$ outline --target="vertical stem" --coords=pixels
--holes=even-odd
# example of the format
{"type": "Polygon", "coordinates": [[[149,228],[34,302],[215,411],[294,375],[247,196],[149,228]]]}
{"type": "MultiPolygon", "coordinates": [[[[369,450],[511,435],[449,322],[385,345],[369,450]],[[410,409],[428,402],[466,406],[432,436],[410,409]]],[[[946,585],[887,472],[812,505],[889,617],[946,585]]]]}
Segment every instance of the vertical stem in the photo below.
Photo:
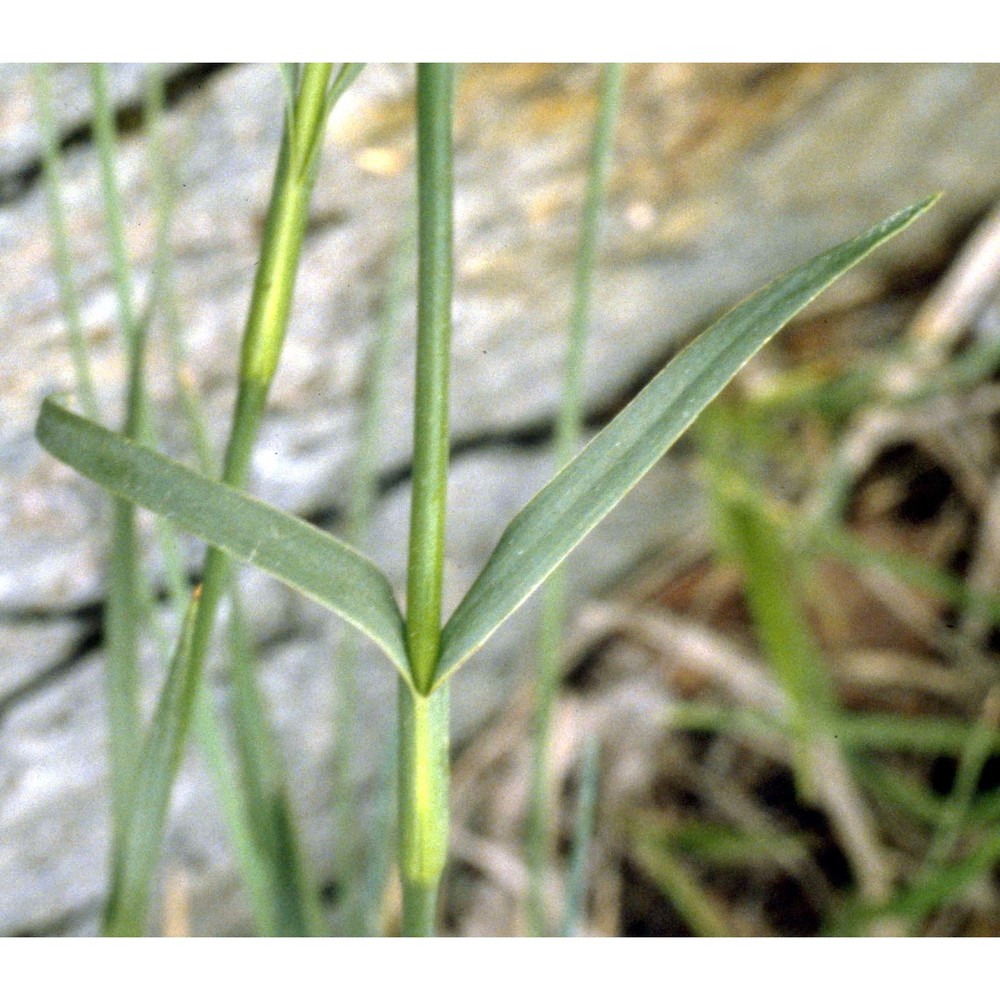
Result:
{"type": "MultiPolygon", "coordinates": [[[[285,126],[243,343],[239,387],[232,429],[224,461],[223,482],[242,487],[249,472],[253,446],[285,336],[323,130],[329,108],[328,87],[332,68],[331,64],[310,64],[305,68],[293,112],[285,126]]],[[[229,559],[220,549],[208,549],[189,641],[171,672],[158,711],[164,708],[163,698],[171,697],[179,720],[169,748],[169,768],[174,774],[181,760],[220,601],[227,584],[229,559]]],[[[158,840],[151,849],[127,830],[125,844],[116,861],[115,885],[140,881],[138,888],[116,900],[114,893],[105,918],[106,934],[142,933],[149,904],[148,874],[161,847],[158,840]]],[[[169,788],[156,804],[160,832],[169,803],[169,788]]]]}
{"type": "MultiPolygon", "coordinates": [[[[107,697],[109,721],[113,839],[116,846],[124,835],[133,781],[142,747],[142,716],[140,708],[139,640],[143,606],[141,595],[146,586],[139,562],[139,546],[134,505],[117,496],[112,503],[112,532],[108,584],[104,618],[107,654],[107,697]]],[[[146,328],[136,323],[121,194],[116,175],[116,135],[106,65],[96,63],[90,68],[94,109],[94,132],[99,156],[106,232],[112,261],[120,325],[127,356],[126,414],[123,431],[128,438],[141,439],[147,410],[144,373],[146,350],[146,328]]]]}
{"type": "MultiPolygon", "coordinates": [[[[253,447],[283,343],[287,326],[318,156],[310,163],[301,163],[301,151],[324,126],[326,91],[332,68],[330,64],[306,65],[291,127],[285,128],[242,347],[239,388],[230,438],[226,450],[222,479],[228,485],[243,486],[249,471],[253,447]]],[[[193,698],[213,629],[217,608],[227,579],[228,557],[218,549],[209,549],[204,569],[202,597],[195,626],[190,665],[190,694],[193,698]]]]}
{"type": "MultiPolygon", "coordinates": [[[[358,725],[357,633],[349,628],[342,637],[334,667],[336,684],[335,758],[338,762],[336,786],[337,799],[336,832],[347,871],[366,869],[366,879],[349,879],[344,905],[348,935],[368,935],[378,923],[376,898],[381,894],[385,876],[392,854],[391,837],[367,837],[368,848],[363,847],[362,836],[372,831],[363,831],[357,790],[352,784],[353,763],[360,736],[358,725]]],[[[366,549],[374,507],[377,499],[378,446],[383,430],[388,379],[395,350],[400,309],[412,265],[415,232],[410,214],[391,262],[385,296],[375,336],[367,358],[364,390],[360,405],[361,417],[344,536],[347,543],[360,550],[366,549]]],[[[392,768],[398,755],[395,748],[385,751],[385,768],[392,768]]],[[[390,771],[387,776],[394,794],[396,783],[390,771]]],[[[391,807],[386,824],[391,830],[391,807]]]]}
{"type": "Polygon", "coordinates": [[[599,746],[596,736],[591,736],[585,745],[580,776],[580,785],[574,833],[569,866],[562,930],[563,936],[574,936],[583,924],[586,895],[587,869],[594,830],[598,788],[598,766],[599,746]]]}
{"type": "Polygon", "coordinates": [[[453,68],[450,64],[420,64],[417,71],[418,172],[418,319],[414,432],[414,463],[408,575],[407,638],[412,684],[399,683],[399,842],[403,895],[403,933],[409,936],[432,936],[438,888],[447,852],[449,765],[448,686],[430,694],[439,653],[448,453],[448,403],[452,278],[452,155],[451,151],[453,68]]]}
{"type": "Polygon", "coordinates": [[[58,129],[52,104],[51,83],[51,68],[44,63],[33,68],[38,112],[37,116],[42,137],[43,174],[51,244],[63,315],[66,321],[76,381],[76,391],[85,415],[96,423],[101,421],[87,340],[80,313],[79,300],[73,280],[72,256],[70,250],[63,202],[58,129]]]}
{"type": "Polygon", "coordinates": [[[403,933],[407,936],[433,936],[438,889],[447,856],[449,812],[449,687],[445,684],[430,696],[416,695],[407,684],[399,680],[399,833],[400,867],[403,890],[403,933]]]}
{"type": "Polygon", "coordinates": [[[452,278],[452,175],[451,134],[453,69],[450,64],[421,64],[418,68],[418,314],[414,438],[414,456],[407,599],[407,639],[413,679],[417,690],[426,693],[430,689],[439,651],[448,450],[448,411],[452,278]]]}
{"type": "MultiPolygon", "coordinates": [[[[583,374],[600,219],[613,152],[613,134],[621,99],[624,70],[623,64],[608,64],[604,69],[594,133],[574,280],[574,291],[561,404],[556,420],[555,449],[558,469],[571,460],[581,437],[583,422],[583,374]]],[[[534,935],[547,933],[544,893],[544,880],[551,852],[552,830],[549,749],[554,704],[558,687],[560,655],[566,610],[566,573],[562,567],[552,574],[543,589],[537,660],[537,680],[533,725],[533,755],[527,825],[526,852],[530,876],[527,906],[528,923],[534,935]]]]}

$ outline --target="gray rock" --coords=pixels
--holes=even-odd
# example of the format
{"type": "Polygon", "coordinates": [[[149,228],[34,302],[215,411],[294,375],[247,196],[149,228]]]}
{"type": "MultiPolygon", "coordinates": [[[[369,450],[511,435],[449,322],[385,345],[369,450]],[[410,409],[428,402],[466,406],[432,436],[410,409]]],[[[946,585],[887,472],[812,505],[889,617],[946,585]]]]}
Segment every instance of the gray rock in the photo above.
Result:
{"type": "MultiPolygon", "coordinates": [[[[938,208],[823,298],[815,310],[835,310],[872,300],[907,270],[940,267],[943,250],[996,198],[1000,144],[993,106],[1000,70],[990,66],[678,67],[630,68],[600,258],[587,372],[587,412],[608,413],[683,340],[745,294],[793,264],[936,189],[949,192],[938,208]]],[[[478,570],[507,520],[547,477],[547,446],[506,447],[520,433],[546,427],[555,412],[596,76],[590,67],[467,67],[462,74],[456,125],[456,298],[452,410],[455,441],[464,447],[452,474],[447,599],[453,604],[478,570]]],[[[392,250],[404,227],[412,191],[412,72],[408,67],[368,67],[333,114],[287,344],[254,462],[254,492],[293,511],[328,517],[345,506],[367,346],[376,322],[392,250]]],[[[37,181],[18,187],[14,176],[39,157],[26,70],[6,68],[0,78],[6,116],[0,127],[0,237],[4,270],[0,354],[0,699],[60,664],[81,635],[74,611],[99,604],[105,576],[106,502],[98,491],[44,454],[33,441],[32,424],[43,396],[72,387],[72,377],[46,235],[43,193],[37,181]]],[[[236,359],[276,152],[283,96],[277,69],[247,65],[217,73],[170,108],[166,123],[179,186],[174,227],[179,308],[195,378],[218,446],[227,435],[236,359]]],[[[0,879],[17,890],[0,896],[0,932],[90,932],[104,893],[107,828],[99,651],[15,699],[0,716],[0,879]]],[[[338,875],[330,812],[332,681],[327,666],[338,625],[284,588],[247,573],[265,684],[294,778],[293,789],[317,872],[326,880],[338,875]]],[[[605,588],[656,547],[691,547],[704,541],[698,493],[682,462],[663,463],[573,560],[571,573],[581,596],[605,588]]],[[[124,376],[93,147],[83,142],[67,149],[64,171],[75,268],[102,407],[112,426],[120,420],[124,376]]],[[[187,872],[197,933],[247,930],[247,913],[200,759],[192,752],[176,793],[165,870],[187,872]]],[[[461,741],[495,711],[530,663],[531,605],[505,626],[455,681],[455,729],[461,741]]],[[[143,138],[135,131],[122,137],[120,165],[140,305],[148,295],[154,227],[143,138]]],[[[410,289],[379,456],[384,473],[405,471],[410,449],[414,309],[410,289]]],[[[391,711],[394,679],[386,664],[367,651],[361,662],[363,724],[372,735],[356,765],[359,785],[371,784],[391,711]]],[[[165,449],[190,459],[158,319],[152,330],[151,384],[165,449]]],[[[372,553],[401,587],[408,500],[405,483],[381,498],[372,553]]],[[[67,129],[86,121],[85,73],[60,70],[58,90],[67,129]]],[[[133,102],[142,83],[138,67],[116,70],[115,100],[133,102]]],[[[151,654],[147,694],[154,695],[160,674],[151,654]]],[[[200,545],[186,550],[192,570],[200,564],[200,545]]]]}

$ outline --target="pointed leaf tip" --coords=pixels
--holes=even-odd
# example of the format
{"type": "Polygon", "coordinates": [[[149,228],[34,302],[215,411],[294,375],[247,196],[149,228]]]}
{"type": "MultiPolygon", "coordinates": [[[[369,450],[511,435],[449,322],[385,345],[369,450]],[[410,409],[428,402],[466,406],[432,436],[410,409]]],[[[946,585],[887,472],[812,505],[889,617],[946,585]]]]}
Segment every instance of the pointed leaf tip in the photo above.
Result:
{"type": "Polygon", "coordinates": [[[482,571],[443,629],[435,687],[462,665],[537,588],[652,467],[741,368],[776,333],[835,280],[929,209],[941,195],[934,194],[892,215],[864,233],[833,248],[780,277],[743,301],[688,345],[567,465],[512,519],[482,571]]]}

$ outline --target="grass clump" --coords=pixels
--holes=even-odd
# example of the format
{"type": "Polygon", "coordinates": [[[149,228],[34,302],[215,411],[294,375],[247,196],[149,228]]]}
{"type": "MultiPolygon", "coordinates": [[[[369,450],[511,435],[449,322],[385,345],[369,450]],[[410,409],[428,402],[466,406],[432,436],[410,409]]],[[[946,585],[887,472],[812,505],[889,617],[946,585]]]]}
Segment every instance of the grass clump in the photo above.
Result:
{"type": "MultiPolygon", "coordinates": [[[[86,399],[93,394],[81,377],[82,417],[51,398],[44,403],[37,424],[38,439],[53,455],[110,491],[119,523],[110,607],[131,607],[141,593],[133,511],[141,505],[209,543],[199,586],[191,593],[151,725],[145,728],[137,710],[136,639],[119,609],[108,635],[123,648],[111,660],[116,841],[107,934],[144,934],[171,789],[192,724],[201,712],[211,742],[212,714],[202,703],[205,667],[219,607],[232,585],[232,558],[257,567],[319,602],[378,645],[397,672],[398,851],[404,935],[435,934],[441,878],[448,856],[450,686],[458,670],[536,590],[549,580],[543,629],[529,854],[533,876],[532,928],[539,933],[549,930],[540,888],[552,841],[545,770],[564,598],[559,573],[562,563],[689,427],[753,355],[831,283],[926,212],[935,199],[921,201],[790,271],[742,302],[689,344],[583,450],[576,450],[581,431],[581,372],[599,217],[623,77],[620,66],[606,69],[580,248],[564,404],[558,425],[557,470],[545,487],[511,521],[479,575],[446,622],[442,616],[448,461],[453,253],[453,66],[423,63],[417,67],[417,322],[412,504],[405,612],[399,608],[388,578],[360,552],[370,515],[374,461],[370,432],[361,450],[356,498],[345,542],[245,493],[253,449],[284,341],[327,117],[361,67],[310,64],[281,70],[286,94],[282,140],[241,351],[233,424],[219,480],[204,449],[199,472],[160,455],[149,432],[143,379],[146,327],[136,317],[113,178],[113,148],[105,117],[101,141],[112,253],[130,372],[128,414],[122,434],[101,426],[86,399]]],[[[323,933],[317,893],[295,835],[281,774],[236,612],[229,673],[236,707],[237,793],[250,882],[264,933],[323,933]]],[[[776,527],[755,509],[735,505],[729,515],[747,565],[757,570],[757,618],[789,691],[794,712],[786,721],[796,743],[809,750],[816,741],[818,671],[799,655],[808,637],[793,607],[776,608],[771,599],[784,554],[776,527]]],[[[587,853],[592,834],[598,757],[595,744],[586,756],[562,930],[580,927],[587,853]]],[[[683,869],[661,856],[648,862],[707,934],[726,929],[683,869]]],[[[342,652],[341,733],[351,733],[350,647],[342,652]]],[[[370,893],[352,902],[358,931],[374,926],[370,893]]],[[[824,694],[821,734],[836,732],[838,719],[824,694]]],[[[169,255],[159,270],[164,298],[169,300],[169,255]]],[[[379,346],[383,374],[392,336],[385,332],[379,346]]],[[[103,74],[96,70],[95,93],[106,108],[103,74]]],[[[194,437],[206,440],[192,403],[194,437]]],[[[801,780],[808,788],[810,764],[802,763],[801,780]]]]}

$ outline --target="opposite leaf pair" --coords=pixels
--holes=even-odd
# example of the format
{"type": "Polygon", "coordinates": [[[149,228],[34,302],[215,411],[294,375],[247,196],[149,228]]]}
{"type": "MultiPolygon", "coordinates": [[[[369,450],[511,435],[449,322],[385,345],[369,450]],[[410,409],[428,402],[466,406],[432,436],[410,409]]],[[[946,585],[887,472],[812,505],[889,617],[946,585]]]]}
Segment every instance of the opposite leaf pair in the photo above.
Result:
{"type": "Polygon", "coordinates": [[[452,675],[541,584],[670,447],[739,370],[781,328],[836,279],[926,211],[936,199],[934,195],[894,215],[867,232],[832,249],[779,278],[741,303],[681,351],[649,385],[523,508],[506,529],[489,560],[443,630],[439,658],[428,690],[416,691],[406,652],[404,621],[387,579],[371,561],[349,546],[304,521],[206,477],[75,414],[50,399],[44,402],[37,426],[37,439],[55,456],[114,493],[164,516],[212,545],[280,579],[335,612],[380,646],[413,692],[427,695],[452,675]]]}

